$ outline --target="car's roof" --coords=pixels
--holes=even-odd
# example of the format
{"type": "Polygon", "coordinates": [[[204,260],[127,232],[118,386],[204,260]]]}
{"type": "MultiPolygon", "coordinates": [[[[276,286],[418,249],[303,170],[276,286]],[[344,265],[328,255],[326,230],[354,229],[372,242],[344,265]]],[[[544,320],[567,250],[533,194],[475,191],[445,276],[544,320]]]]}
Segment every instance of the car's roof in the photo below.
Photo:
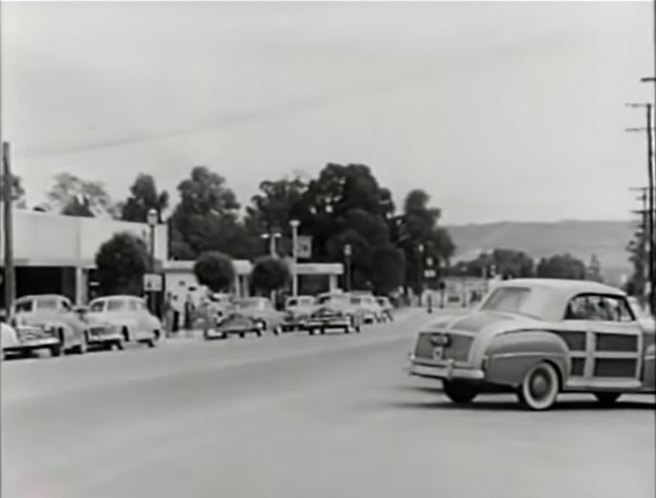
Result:
{"type": "Polygon", "coordinates": [[[64,296],[55,294],[36,294],[34,295],[26,295],[19,298],[17,298],[15,302],[19,302],[24,301],[36,299],[67,299],[68,301],[68,298],[64,296]]]}
{"type": "Polygon", "coordinates": [[[534,278],[528,278],[526,279],[516,279],[504,281],[498,284],[497,287],[515,287],[519,286],[526,287],[538,287],[568,294],[595,293],[623,296],[627,295],[622,290],[599,282],[582,280],[534,278]]]}
{"type": "Polygon", "coordinates": [[[138,296],[128,295],[113,295],[111,296],[105,296],[94,299],[93,301],[101,301],[118,300],[131,299],[142,300],[144,299],[138,296]]]}

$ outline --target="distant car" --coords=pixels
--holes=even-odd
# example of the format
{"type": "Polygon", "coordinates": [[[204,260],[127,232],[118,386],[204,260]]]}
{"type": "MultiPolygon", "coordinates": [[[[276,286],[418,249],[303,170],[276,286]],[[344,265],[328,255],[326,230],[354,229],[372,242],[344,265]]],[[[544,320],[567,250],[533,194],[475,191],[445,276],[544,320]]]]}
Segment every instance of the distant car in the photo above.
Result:
{"type": "Polygon", "coordinates": [[[89,342],[99,346],[113,347],[123,349],[125,343],[136,342],[144,344],[153,348],[161,336],[162,326],[160,320],[150,313],[143,299],[135,296],[118,295],[99,298],[94,300],[89,304],[88,311],[83,314],[89,329],[89,342]]]}
{"type": "Polygon", "coordinates": [[[385,320],[384,312],[374,296],[370,294],[350,294],[350,303],[354,308],[359,309],[365,324],[379,323],[385,320]]]}
{"type": "Polygon", "coordinates": [[[316,307],[316,300],[315,296],[305,295],[287,298],[285,305],[285,320],[282,325],[282,330],[285,331],[299,330],[303,328],[303,325],[308,319],[316,307]]]}
{"type": "Polygon", "coordinates": [[[317,332],[323,334],[329,330],[340,330],[347,334],[353,331],[360,333],[363,321],[362,310],[351,303],[351,297],[347,294],[338,293],[330,294],[321,294],[317,300],[317,306],[303,326],[303,330],[312,335],[317,332]]]}
{"type": "Polygon", "coordinates": [[[470,403],[481,391],[514,391],[523,405],[532,410],[545,410],[552,407],[560,392],[590,392],[603,404],[614,403],[622,393],[655,393],[655,331],[642,325],[637,319],[624,292],[597,282],[541,279],[519,279],[502,282],[488,294],[476,310],[463,316],[442,317],[429,324],[418,334],[410,360],[410,373],[422,377],[441,379],[445,394],[455,403],[470,403]]]}
{"type": "Polygon", "coordinates": [[[265,297],[248,297],[237,301],[235,306],[233,312],[241,316],[252,318],[257,323],[263,331],[269,330],[275,334],[279,334],[282,329],[282,325],[285,320],[286,316],[284,312],[276,310],[271,300],[265,297]]]}
{"type": "Polygon", "coordinates": [[[17,299],[10,314],[10,325],[16,330],[19,340],[25,343],[26,348],[39,349],[29,345],[31,341],[37,341],[47,340],[48,345],[42,347],[48,349],[52,356],[58,356],[63,353],[74,352],[81,354],[86,352],[88,341],[87,326],[74,310],[71,301],[63,296],[50,294],[30,295],[17,299]],[[57,342],[51,342],[50,337],[55,337],[57,342]]]}
{"type": "Polygon", "coordinates": [[[394,317],[394,307],[388,297],[376,297],[377,301],[382,311],[385,321],[393,321],[394,317]]]}
{"type": "Polygon", "coordinates": [[[54,329],[47,329],[39,327],[23,325],[15,328],[5,323],[0,323],[0,343],[2,346],[3,357],[6,358],[11,355],[23,355],[43,349],[50,351],[58,346],[60,342],[58,335],[54,333],[54,329]]]}

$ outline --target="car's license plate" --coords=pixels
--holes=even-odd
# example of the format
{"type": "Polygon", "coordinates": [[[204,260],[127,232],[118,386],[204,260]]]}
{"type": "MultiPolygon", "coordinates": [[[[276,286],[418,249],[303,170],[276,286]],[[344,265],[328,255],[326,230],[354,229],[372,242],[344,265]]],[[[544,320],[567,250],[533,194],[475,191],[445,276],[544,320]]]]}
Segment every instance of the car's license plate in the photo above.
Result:
{"type": "Polygon", "coordinates": [[[445,348],[439,347],[435,347],[433,351],[433,358],[437,360],[439,360],[443,359],[444,349],[445,348]]]}

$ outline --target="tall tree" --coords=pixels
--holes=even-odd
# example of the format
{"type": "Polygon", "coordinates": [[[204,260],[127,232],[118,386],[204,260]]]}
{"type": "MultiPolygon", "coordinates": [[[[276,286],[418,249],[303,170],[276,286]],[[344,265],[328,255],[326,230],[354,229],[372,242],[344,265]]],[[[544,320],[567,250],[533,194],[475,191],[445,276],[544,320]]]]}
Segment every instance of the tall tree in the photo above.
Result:
{"type": "Polygon", "coordinates": [[[105,214],[114,217],[116,214],[114,205],[102,182],[84,180],[72,174],[65,172],[56,175],[54,178],[54,184],[47,196],[50,204],[55,211],[77,216],[101,215],[105,214]]]}
{"type": "Polygon", "coordinates": [[[420,189],[414,189],[407,194],[404,204],[404,210],[402,215],[391,219],[397,245],[403,249],[405,256],[406,264],[405,285],[418,292],[424,279],[422,272],[432,262],[434,270],[438,270],[441,262],[449,261],[455,250],[455,246],[447,230],[438,226],[441,210],[430,206],[430,195],[420,189]]]}
{"type": "Polygon", "coordinates": [[[160,223],[162,220],[162,214],[168,206],[169,198],[168,192],[164,191],[158,192],[155,180],[151,175],[140,173],[130,188],[130,195],[121,208],[121,220],[146,223],[148,213],[152,208],[157,211],[160,223]]]}
{"type": "Polygon", "coordinates": [[[503,278],[529,278],[535,275],[534,260],[524,252],[511,249],[494,249],[493,251],[481,253],[478,257],[473,260],[460,263],[457,267],[457,273],[475,277],[492,276],[492,272],[503,278]]]}
{"type": "Polygon", "coordinates": [[[149,257],[146,242],[130,233],[118,233],[106,242],[102,244],[97,253],[95,259],[101,292],[106,295],[117,294],[125,294],[140,295],[143,291],[143,277],[149,267],[149,257]]]}
{"type": "Polygon", "coordinates": [[[177,239],[172,246],[173,258],[178,259],[191,255],[195,257],[205,251],[212,250],[220,250],[231,252],[226,248],[227,232],[235,233],[239,230],[238,216],[239,204],[233,191],[227,187],[225,179],[220,175],[203,166],[197,166],[192,169],[191,176],[178,185],[180,201],[176,207],[170,221],[171,229],[177,239]]]}

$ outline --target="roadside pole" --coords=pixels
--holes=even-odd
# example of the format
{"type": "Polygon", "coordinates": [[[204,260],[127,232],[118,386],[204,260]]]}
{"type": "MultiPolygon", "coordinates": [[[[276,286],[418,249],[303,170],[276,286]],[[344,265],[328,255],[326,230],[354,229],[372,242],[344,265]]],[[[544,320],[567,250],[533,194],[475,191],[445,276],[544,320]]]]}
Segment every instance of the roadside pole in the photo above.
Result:
{"type": "Polygon", "coordinates": [[[13,225],[12,206],[13,202],[12,195],[12,181],[10,157],[10,144],[5,141],[2,145],[2,160],[3,164],[2,171],[3,206],[4,250],[4,290],[5,308],[8,319],[15,297],[15,273],[13,255],[13,225]]]}

